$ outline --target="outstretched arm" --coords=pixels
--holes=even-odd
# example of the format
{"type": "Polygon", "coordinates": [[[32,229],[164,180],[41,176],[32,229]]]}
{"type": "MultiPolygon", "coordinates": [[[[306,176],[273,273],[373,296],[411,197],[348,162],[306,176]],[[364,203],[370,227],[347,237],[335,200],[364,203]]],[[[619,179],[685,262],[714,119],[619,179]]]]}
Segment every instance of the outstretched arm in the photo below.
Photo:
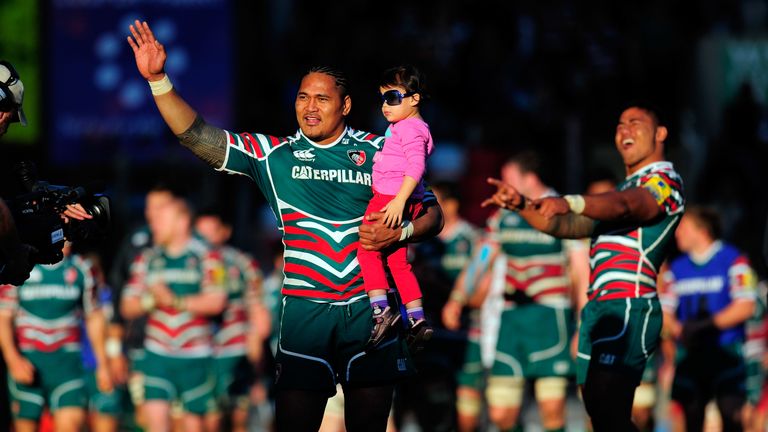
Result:
{"type": "Polygon", "coordinates": [[[510,186],[496,179],[488,179],[489,183],[497,187],[496,193],[483,202],[483,206],[494,204],[504,208],[517,210],[534,228],[560,238],[581,238],[590,236],[594,228],[595,221],[628,221],[640,223],[650,221],[659,216],[663,210],[652,194],[645,187],[635,187],[625,190],[593,195],[578,196],[575,205],[563,197],[551,197],[533,201],[526,198],[510,186]]]}
{"type": "MultiPolygon", "coordinates": [[[[643,187],[635,187],[620,191],[614,191],[593,195],[572,196],[572,200],[578,201],[580,196],[584,205],[575,203],[580,214],[593,220],[608,221],[619,221],[624,220],[636,222],[646,222],[654,219],[663,211],[651,193],[643,187]]],[[[574,211],[566,196],[541,199],[533,202],[535,208],[545,217],[551,217],[557,215],[563,215],[574,211]]]]}
{"type": "Polygon", "coordinates": [[[593,232],[595,220],[584,216],[573,213],[566,207],[566,213],[555,215],[545,215],[540,210],[541,205],[524,196],[511,186],[495,178],[488,178],[488,183],[496,187],[496,192],[490,197],[481,203],[482,207],[493,205],[516,211],[534,228],[538,230],[559,238],[580,238],[589,237],[593,232]]]}
{"type": "MultiPolygon", "coordinates": [[[[183,145],[193,151],[197,156],[210,165],[216,168],[221,168],[225,157],[226,147],[225,133],[221,130],[207,124],[196,112],[172,87],[169,91],[153,90],[155,102],[164,120],[183,145]]],[[[132,37],[128,36],[128,42],[134,53],[137,67],[142,76],[150,82],[161,87],[164,81],[166,90],[170,84],[164,70],[164,66],[167,56],[163,45],[155,37],[147,23],[136,20],[134,24],[130,26],[132,37]]]]}

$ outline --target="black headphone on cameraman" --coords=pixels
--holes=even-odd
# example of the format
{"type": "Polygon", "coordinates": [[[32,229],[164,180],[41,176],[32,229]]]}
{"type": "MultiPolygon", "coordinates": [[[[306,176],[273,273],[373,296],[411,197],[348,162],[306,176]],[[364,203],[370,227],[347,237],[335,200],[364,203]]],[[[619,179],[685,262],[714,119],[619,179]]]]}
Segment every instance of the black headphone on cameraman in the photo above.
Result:
{"type": "Polygon", "coordinates": [[[14,96],[10,89],[10,86],[16,83],[20,79],[18,73],[10,63],[4,60],[0,60],[0,65],[5,66],[8,70],[10,74],[8,78],[4,81],[0,81],[0,111],[5,112],[11,112],[18,108],[19,104],[14,100],[14,96]]]}

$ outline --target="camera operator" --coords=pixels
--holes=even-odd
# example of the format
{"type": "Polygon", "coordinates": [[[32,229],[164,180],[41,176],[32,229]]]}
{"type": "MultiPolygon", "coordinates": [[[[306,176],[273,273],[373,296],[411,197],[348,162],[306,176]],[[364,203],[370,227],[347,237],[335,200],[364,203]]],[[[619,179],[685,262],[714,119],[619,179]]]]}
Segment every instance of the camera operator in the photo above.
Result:
{"type": "Polygon", "coordinates": [[[28,276],[33,264],[29,262],[29,247],[20,243],[10,211],[1,198],[0,200],[0,281],[7,282],[16,285],[21,284],[28,276]]]}
{"type": "MultiPolygon", "coordinates": [[[[0,198],[0,283],[7,283],[15,285],[20,285],[29,277],[29,273],[35,263],[30,262],[29,254],[35,249],[30,246],[21,243],[10,210],[4,201],[0,198]]],[[[12,65],[4,60],[0,60],[0,138],[6,133],[11,123],[19,122],[24,127],[27,123],[22,106],[24,90],[24,86],[18,74],[12,65]]],[[[66,209],[61,215],[66,224],[70,218],[80,220],[92,218],[80,204],[68,205],[66,209]]]]}
{"type": "MultiPolygon", "coordinates": [[[[29,260],[30,247],[23,245],[20,241],[10,210],[2,199],[0,199],[0,282],[5,282],[17,285],[23,283],[28,277],[33,265],[29,260]]],[[[0,60],[0,138],[6,133],[11,123],[19,122],[26,126],[26,119],[21,104],[23,97],[23,85],[10,63],[0,60]]]]}
{"type": "MultiPolygon", "coordinates": [[[[0,197],[0,284],[21,285],[28,279],[34,263],[30,255],[36,250],[32,246],[22,243],[10,209],[0,197]]],[[[24,90],[24,86],[14,67],[8,62],[0,59],[0,141],[12,123],[19,123],[26,127],[27,121],[22,106],[24,90]]],[[[0,386],[0,429],[7,430],[10,426],[8,422],[10,418],[8,399],[5,386],[0,386]]],[[[66,224],[70,218],[80,220],[92,218],[80,204],[67,206],[60,215],[66,224]]],[[[6,369],[4,361],[0,357],[0,376],[6,376],[6,369]]]]}

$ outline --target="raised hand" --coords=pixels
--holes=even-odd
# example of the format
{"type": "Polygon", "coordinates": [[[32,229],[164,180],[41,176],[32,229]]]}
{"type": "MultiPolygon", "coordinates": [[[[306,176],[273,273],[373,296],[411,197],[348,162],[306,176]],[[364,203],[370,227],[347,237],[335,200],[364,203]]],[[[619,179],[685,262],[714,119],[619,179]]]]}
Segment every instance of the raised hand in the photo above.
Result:
{"type": "Polygon", "coordinates": [[[515,210],[519,210],[525,207],[525,197],[514,188],[498,179],[488,177],[487,182],[497,188],[496,192],[492,196],[481,203],[481,207],[485,207],[489,205],[496,205],[500,207],[515,210]]]}
{"type": "Polygon", "coordinates": [[[137,67],[142,76],[149,81],[156,81],[162,79],[164,74],[164,66],[167,56],[164,47],[155,38],[150,28],[146,22],[139,22],[137,19],[134,24],[130,26],[130,31],[133,37],[128,36],[127,40],[133,51],[135,56],[137,67]]]}

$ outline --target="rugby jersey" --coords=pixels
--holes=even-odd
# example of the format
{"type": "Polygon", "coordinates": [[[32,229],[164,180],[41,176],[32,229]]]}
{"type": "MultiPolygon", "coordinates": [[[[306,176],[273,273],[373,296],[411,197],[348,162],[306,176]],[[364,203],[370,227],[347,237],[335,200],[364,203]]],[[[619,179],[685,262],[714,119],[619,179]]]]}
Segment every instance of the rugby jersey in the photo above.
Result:
{"type": "Polygon", "coordinates": [[[439,236],[444,245],[444,250],[441,259],[441,266],[445,274],[449,277],[452,282],[456,280],[462,270],[470,261],[472,254],[473,246],[478,237],[478,230],[465,220],[459,220],[449,232],[445,228],[439,236]]]}
{"type": "Polygon", "coordinates": [[[77,255],[72,255],[53,265],[36,265],[32,270],[29,278],[22,286],[3,285],[0,289],[0,307],[15,311],[14,322],[16,339],[21,352],[53,352],[62,351],[79,352],[82,347],[80,324],[84,318],[99,307],[91,265],[88,261],[77,255]]]}
{"type": "MultiPolygon", "coordinates": [[[[178,256],[170,256],[159,246],[145,249],[138,255],[131,268],[129,281],[125,289],[124,296],[131,297],[141,297],[153,284],[160,283],[167,285],[174,295],[181,297],[210,292],[225,292],[225,271],[220,252],[211,251],[207,245],[198,239],[192,237],[184,249],[178,256]]],[[[181,311],[171,307],[158,307],[148,314],[144,345],[145,349],[156,354],[173,357],[195,358],[210,356],[213,352],[213,331],[211,318],[194,314],[188,311],[181,311]]]]}
{"type": "Polygon", "coordinates": [[[249,329],[249,314],[250,306],[261,301],[261,291],[262,275],[258,265],[254,259],[247,254],[231,246],[222,246],[220,250],[226,271],[226,284],[228,296],[228,303],[223,315],[221,324],[214,338],[215,344],[215,353],[216,357],[241,356],[246,354],[246,334],[249,329]]]}
{"type": "MultiPolygon", "coordinates": [[[[570,282],[568,275],[568,254],[571,250],[583,247],[578,241],[559,239],[535,229],[516,212],[505,209],[499,209],[487,220],[487,231],[490,240],[498,244],[501,252],[506,258],[507,267],[505,292],[508,296],[518,291],[537,303],[555,307],[571,307],[570,282]]],[[[552,191],[546,196],[553,196],[552,191]]]]}
{"type": "Polygon", "coordinates": [[[655,297],[657,273],[668,252],[668,247],[674,236],[675,230],[684,211],[684,201],[682,181],[670,162],[663,161],[653,163],[646,166],[629,176],[617,186],[617,190],[621,191],[636,187],[643,187],[652,194],[662,212],[660,216],[654,220],[639,225],[635,223],[598,221],[591,239],[590,260],[590,284],[588,295],[590,300],[606,300],[628,298],[655,297]]]}
{"type": "MultiPolygon", "coordinates": [[[[358,229],[372,194],[371,188],[373,155],[382,147],[384,137],[348,128],[335,141],[327,145],[316,144],[299,131],[291,137],[278,137],[260,134],[224,132],[228,143],[225,160],[220,171],[248,176],[256,183],[268,201],[283,234],[285,273],[282,295],[302,297],[317,302],[346,303],[366,298],[361,271],[357,259],[358,229]]],[[[434,194],[427,192],[421,202],[435,201],[434,194]]]]}

